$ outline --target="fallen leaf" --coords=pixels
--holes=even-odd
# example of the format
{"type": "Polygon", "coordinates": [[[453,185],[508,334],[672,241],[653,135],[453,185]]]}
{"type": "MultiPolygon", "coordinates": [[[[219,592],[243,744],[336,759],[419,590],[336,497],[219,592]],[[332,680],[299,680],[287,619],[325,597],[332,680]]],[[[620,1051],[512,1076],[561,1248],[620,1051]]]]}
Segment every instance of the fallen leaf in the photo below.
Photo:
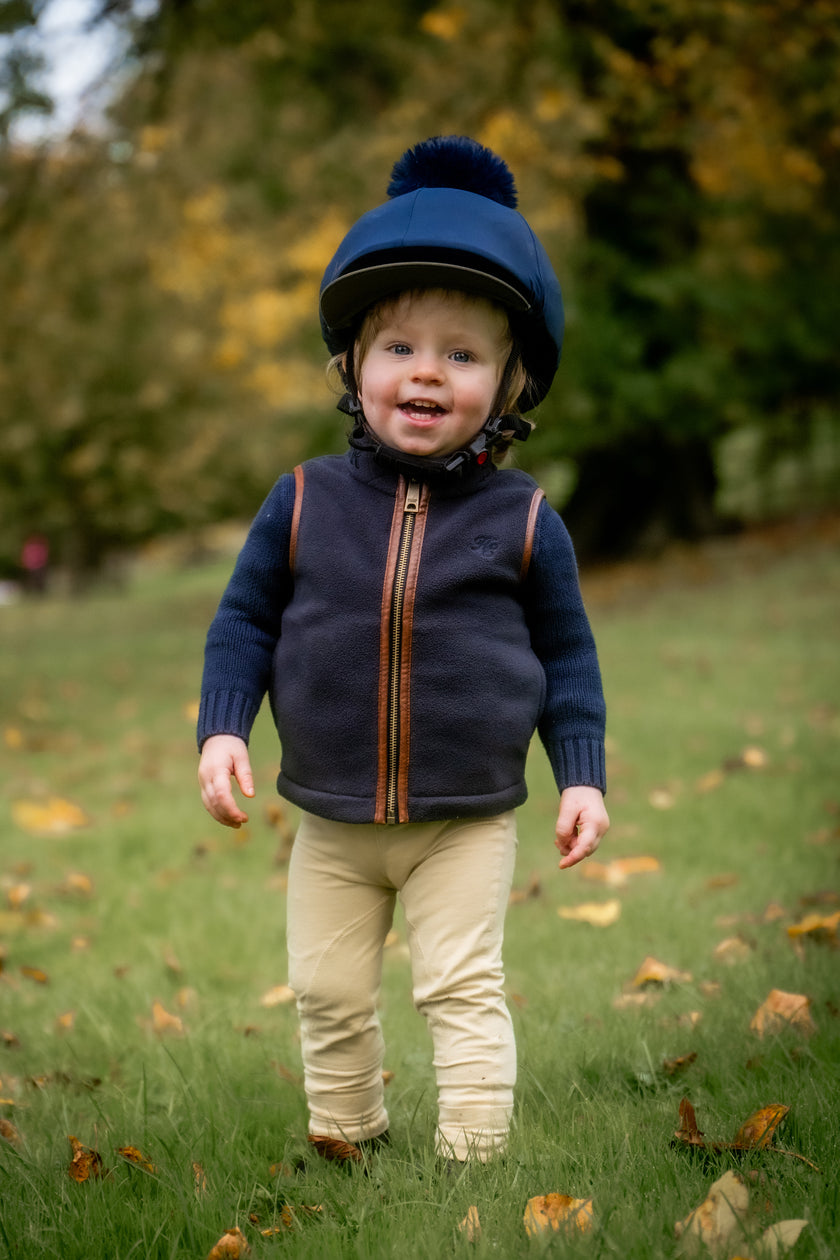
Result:
{"type": "Polygon", "coordinates": [[[621,903],[617,898],[609,901],[600,903],[595,902],[583,903],[573,907],[558,907],[558,915],[565,920],[584,922],[592,926],[601,927],[607,927],[617,922],[621,914],[621,903]]]}
{"type": "Polygon", "coordinates": [[[751,1020],[750,1029],[761,1037],[778,1033],[787,1028],[792,1028],[807,1036],[811,1035],[817,1030],[810,1014],[810,999],[803,995],[787,993],[783,991],[774,989],[770,993],[765,1001],[758,1009],[751,1020]]]}
{"type": "Polygon", "coordinates": [[[168,971],[174,976],[179,977],[182,973],[183,969],[180,962],[171,947],[165,947],[163,955],[163,961],[168,971]]]}
{"type": "Polygon", "coordinates": [[[289,1165],[281,1161],[270,1164],[269,1171],[270,1177],[290,1177],[294,1176],[294,1169],[289,1165]]]}
{"type": "Polygon", "coordinates": [[[117,1153],[130,1164],[140,1167],[151,1173],[156,1173],[156,1167],[134,1146],[129,1145],[117,1148],[117,1153]]]}
{"type": "Polygon", "coordinates": [[[643,1007],[649,1007],[654,1005],[658,1002],[661,995],[655,991],[649,990],[644,992],[637,991],[620,994],[614,999],[612,1004],[614,1009],[620,1010],[643,1007]]]}
{"type": "Polygon", "coordinates": [[[682,1098],[679,1109],[680,1127],[675,1133],[672,1147],[677,1142],[712,1152],[758,1150],[765,1150],[799,1160],[812,1168],[817,1167],[799,1153],[772,1145],[771,1139],[776,1130],[789,1112],[789,1108],[783,1104],[771,1104],[754,1113],[741,1126],[732,1142],[707,1140],[698,1126],[693,1106],[687,1098],[682,1098]]]}
{"type": "Polygon", "coordinates": [[[591,1198],[582,1199],[559,1193],[552,1193],[542,1196],[536,1196],[528,1200],[524,1215],[525,1230],[529,1237],[537,1237],[549,1231],[558,1232],[562,1229],[576,1228],[582,1232],[590,1230],[593,1223],[593,1202],[591,1198]]]}
{"type": "Polygon", "coordinates": [[[24,965],[20,967],[21,973],[27,978],[32,980],[36,983],[44,985],[49,984],[49,978],[46,972],[40,968],[24,965]]]}
{"type": "Polygon", "coordinates": [[[725,782],[725,772],[719,767],[708,772],[699,778],[695,784],[695,790],[701,793],[707,793],[720,787],[725,782]]]}
{"type": "Polygon", "coordinates": [[[579,876],[592,882],[603,883],[616,888],[625,886],[631,876],[659,871],[661,866],[658,860],[652,857],[642,855],[616,859],[606,863],[590,860],[581,866],[579,876]]]}
{"type": "Polygon", "coordinates": [[[66,876],[59,889],[63,895],[73,895],[87,897],[92,896],[94,885],[90,877],[80,872],[70,871],[66,876]]]}
{"type": "Polygon", "coordinates": [[[8,1030],[0,1030],[0,1040],[7,1049],[20,1049],[20,1042],[17,1035],[8,1030]]]}
{"type": "Polygon", "coordinates": [[[783,1104],[771,1104],[762,1108],[749,1117],[735,1135],[733,1145],[740,1148],[764,1149],[771,1145],[772,1138],[780,1125],[789,1113],[790,1108],[783,1104]]]}
{"type": "Polygon", "coordinates": [[[466,1238],[470,1242],[477,1241],[481,1236],[481,1228],[478,1211],[476,1205],[471,1205],[468,1209],[467,1215],[459,1224],[458,1229],[466,1238]]]}
{"type": "Polygon", "coordinates": [[[631,983],[633,987],[638,988],[653,984],[662,985],[673,983],[686,983],[692,980],[691,973],[683,971],[663,963],[649,955],[641,965],[631,983]]]}
{"type": "Polygon", "coordinates": [[[662,1065],[664,1073],[668,1076],[673,1076],[683,1071],[697,1060],[697,1052],[695,1051],[684,1055],[664,1060],[662,1065]]]}
{"type": "Polygon", "coordinates": [[[90,820],[81,808],[70,801],[59,797],[52,797],[45,801],[18,800],[12,803],[12,818],[16,825],[31,834],[61,835],[78,828],[88,825],[90,820]]]}
{"type": "Polygon", "coordinates": [[[729,964],[734,964],[750,956],[753,947],[742,937],[736,935],[725,939],[718,943],[713,952],[713,956],[716,960],[729,964]]]}
{"type": "Polygon", "coordinates": [[[652,808],[663,811],[671,809],[675,804],[676,799],[674,793],[668,789],[664,788],[660,788],[652,790],[648,797],[648,801],[652,808]]]}
{"type": "Polygon", "coordinates": [[[762,917],[762,922],[769,923],[786,917],[787,913],[782,905],[776,902],[771,902],[766,907],[762,917]]]}
{"type": "Polygon", "coordinates": [[[741,1222],[749,1208],[749,1193],[743,1179],[739,1174],[729,1171],[713,1183],[705,1200],[684,1219],[675,1223],[675,1235],[686,1243],[700,1242],[713,1252],[720,1254],[742,1236],[741,1222]]]}
{"type": "Polygon", "coordinates": [[[82,1183],[92,1179],[102,1178],[108,1175],[98,1151],[85,1146],[73,1136],[69,1136],[68,1140],[73,1151],[73,1157],[67,1171],[71,1178],[77,1182],[82,1183]]]}
{"type": "Polygon", "coordinates": [[[159,1035],[173,1034],[178,1035],[183,1035],[185,1030],[181,1018],[168,1012],[159,1001],[155,1000],[152,1007],[152,1030],[159,1035]]]}
{"type": "Polygon", "coordinates": [[[721,873],[721,874],[713,876],[706,880],[704,887],[710,891],[715,891],[737,885],[739,881],[739,875],[732,873],[721,873]]]}
{"type": "Polygon", "coordinates": [[[194,1192],[197,1198],[199,1198],[208,1193],[208,1186],[205,1172],[201,1164],[194,1161],[192,1165],[194,1180],[194,1192]]]}
{"type": "Polygon", "coordinates": [[[242,1257],[250,1254],[250,1247],[245,1236],[238,1227],[233,1227],[225,1232],[208,1254],[207,1260],[238,1260],[242,1257]]]}
{"type": "Polygon", "coordinates": [[[16,1145],[20,1143],[20,1134],[14,1125],[9,1121],[4,1118],[0,1118],[0,1138],[12,1144],[16,1145]]]}
{"type": "Polygon", "coordinates": [[[675,1137],[680,1141],[688,1145],[705,1146],[703,1133],[698,1127],[694,1107],[687,1098],[682,1098],[679,1108],[680,1127],[675,1133],[675,1137]]]}
{"type": "Polygon", "coordinates": [[[812,912],[808,914],[798,923],[787,928],[788,936],[792,939],[804,937],[814,940],[836,944],[838,928],[840,924],[840,910],[828,915],[823,915],[817,912],[812,912]]]}
{"type": "Polygon", "coordinates": [[[6,894],[9,907],[13,910],[19,909],[28,899],[32,891],[31,885],[24,883],[20,883],[12,886],[8,888],[6,894]]]}
{"type": "Polygon", "coordinates": [[[801,1219],[790,1219],[773,1224],[763,1232],[760,1244],[760,1254],[771,1260],[775,1260],[794,1245],[798,1239],[802,1231],[808,1224],[807,1220],[801,1219]]]}
{"type": "Polygon", "coordinates": [[[748,768],[755,769],[764,768],[768,763],[768,757],[766,752],[761,748],[757,746],[749,746],[742,751],[741,758],[742,764],[748,768]]]}
{"type": "Polygon", "coordinates": [[[269,1008],[278,1005],[288,1004],[295,1001],[295,995],[293,990],[288,985],[282,984],[273,987],[264,994],[260,999],[259,1004],[263,1007],[269,1008]]]}
{"type": "Polygon", "coordinates": [[[510,891],[509,904],[519,904],[537,898],[541,895],[542,887],[540,878],[537,874],[533,873],[529,878],[527,883],[524,889],[515,888],[510,891]]]}
{"type": "Polygon", "coordinates": [[[56,1031],[63,1032],[71,1031],[74,1025],[75,1017],[75,1011],[71,1010],[58,1015],[56,1019],[56,1031]]]}

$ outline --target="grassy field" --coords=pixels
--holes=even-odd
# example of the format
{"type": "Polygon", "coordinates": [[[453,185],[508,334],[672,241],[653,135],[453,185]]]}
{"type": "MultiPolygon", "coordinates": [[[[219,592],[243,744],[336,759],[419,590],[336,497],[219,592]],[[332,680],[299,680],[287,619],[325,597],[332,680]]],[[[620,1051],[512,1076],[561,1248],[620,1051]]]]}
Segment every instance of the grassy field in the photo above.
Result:
{"type": "Polygon", "coordinates": [[[840,1249],[837,1155],[840,1145],[840,989],[837,950],[840,722],[840,556],[831,526],[728,541],[585,577],[584,589],[599,644],[609,707],[610,834],[595,864],[559,874],[552,839],[556,801],[541,749],[531,754],[531,798],[521,812],[517,893],[508,915],[507,972],[520,1056],[517,1114],[506,1161],[447,1178],[433,1159],[434,1091],[426,1029],[411,1007],[402,924],[388,949],[382,1001],[393,1145],[364,1172],[311,1161],[294,1170],[307,1145],[295,1012],[283,998],[285,852],[295,815],[279,813],[273,788],[276,754],[264,714],[252,740],[259,794],[247,832],[227,833],[203,814],[196,789],[193,726],[203,638],[229,566],[139,571],[126,590],[0,607],[0,959],[0,1253],[16,1257],[206,1257],[226,1230],[237,1226],[255,1256],[343,1257],[562,1254],[566,1256],[659,1258],[681,1254],[673,1226],[701,1203],[715,1180],[732,1167],[747,1177],[751,1207],[722,1256],[759,1256],[762,1231],[782,1219],[808,1220],[791,1256],[834,1258],[840,1249]],[[707,1143],[731,1143],[746,1118],[771,1103],[791,1108],[770,1149],[698,1150],[673,1141],[682,1097],[690,1099],[707,1143]],[[594,1227],[528,1237],[522,1219],[529,1198],[552,1193],[593,1200],[594,1227]],[[771,989],[799,996],[804,1021],[750,1028],[771,989]],[[98,1155],[105,1175],[73,1180],[70,1137],[98,1155]],[[617,920],[605,926],[563,916],[610,904],[617,920]],[[824,925],[791,937],[807,913],[824,925]],[[630,874],[619,862],[635,857],[652,869],[630,874]],[[474,1206],[481,1233],[458,1229],[474,1206]],[[659,983],[651,959],[678,974],[659,983]]]}

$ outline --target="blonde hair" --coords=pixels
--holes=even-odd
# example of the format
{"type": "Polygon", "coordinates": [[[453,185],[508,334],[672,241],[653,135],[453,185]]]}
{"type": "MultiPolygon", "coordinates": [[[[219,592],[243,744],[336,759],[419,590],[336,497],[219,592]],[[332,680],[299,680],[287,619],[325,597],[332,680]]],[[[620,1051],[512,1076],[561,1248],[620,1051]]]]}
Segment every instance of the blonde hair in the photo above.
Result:
{"type": "MultiPolygon", "coordinates": [[[[499,352],[507,364],[503,378],[506,382],[505,396],[498,401],[497,409],[500,414],[517,413],[517,404],[529,384],[529,377],[523,363],[521,353],[515,341],[507,314],[503,307],[488,299],[457,290],[428,288],[407,290],[381,300],[367,310],[353,342],[352,376],[358,385],[364,360],[379,331],[400,306],[422,295],[431,295],[449,300],[455,299],[467,303],[475,302],[486,304],[501,315],[504,323],[499,339],[499,352]]],[[[346,356],[345,352],[332,356],[327,366],[328,381],[336,393],[341,393],[347,386],[346,356]]],[[[512,446],[513,438],[501,434],[494,444],[493,453],[494,461],[499,462],[512,446]]]]}

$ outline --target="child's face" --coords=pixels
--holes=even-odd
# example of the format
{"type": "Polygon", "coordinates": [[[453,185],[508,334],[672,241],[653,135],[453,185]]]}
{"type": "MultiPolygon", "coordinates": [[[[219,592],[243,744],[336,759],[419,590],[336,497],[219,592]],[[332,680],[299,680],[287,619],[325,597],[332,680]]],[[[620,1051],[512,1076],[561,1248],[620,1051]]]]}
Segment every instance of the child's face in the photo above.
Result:
{"type": "Polygon", "coordinates": [[[490,415],[511,343],[506,315],[488,301],[459,294],[431,291],[406,296],[387,305],[382,323],[366,351],[359,370],[359,397],[369,426],[384,444],[416,456],[445,456],[463,447],[477,434],[490,415]]]}

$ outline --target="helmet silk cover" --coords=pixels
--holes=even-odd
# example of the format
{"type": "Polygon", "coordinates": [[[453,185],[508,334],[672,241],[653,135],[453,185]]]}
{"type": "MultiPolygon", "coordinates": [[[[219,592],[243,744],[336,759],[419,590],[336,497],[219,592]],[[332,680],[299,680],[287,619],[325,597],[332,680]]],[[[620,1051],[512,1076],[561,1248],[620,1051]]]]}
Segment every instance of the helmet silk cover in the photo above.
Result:
{"type": "Polygon", "coordinates": [[[348,232],[326,270],[321,286],[320,309],[323,338],[332,354],[343,353],[353,340],[366,310],[380,300],[409,289],[450,288],[492,300],[506,310],[531,384],[518,402],[524,411],[536,406],[548,392],[560,360],[564,321],[560,286],[546,252],[524,217],[515,209],[516,195],[509,169],[495,154],[463,136],[432,139],[407,152],[394,168],[389,201],[364,214],[348,232]]]}

